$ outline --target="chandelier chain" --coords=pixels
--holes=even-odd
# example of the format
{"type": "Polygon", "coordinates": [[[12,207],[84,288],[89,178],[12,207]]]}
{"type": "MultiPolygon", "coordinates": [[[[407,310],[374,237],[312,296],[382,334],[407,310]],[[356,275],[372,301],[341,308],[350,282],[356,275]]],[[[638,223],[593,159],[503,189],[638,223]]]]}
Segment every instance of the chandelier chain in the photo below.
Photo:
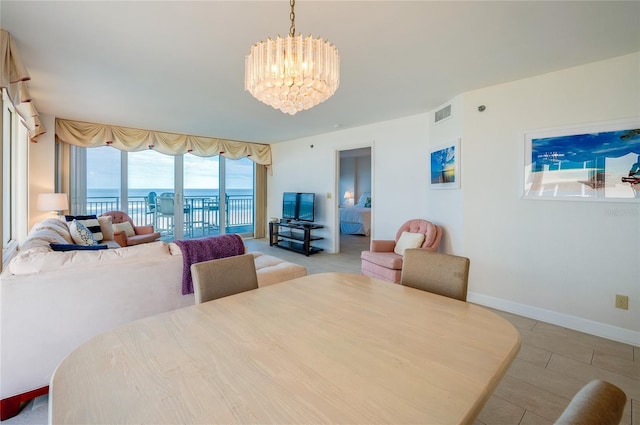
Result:
{"type": "Polygon", "coordinates": [[[290,30],[289,34],[293,37],[295,36],[295,11],[294,13],[295,0],[290,0],[290,4],[291,8],[290,17],[291,23],[290,30]]]}

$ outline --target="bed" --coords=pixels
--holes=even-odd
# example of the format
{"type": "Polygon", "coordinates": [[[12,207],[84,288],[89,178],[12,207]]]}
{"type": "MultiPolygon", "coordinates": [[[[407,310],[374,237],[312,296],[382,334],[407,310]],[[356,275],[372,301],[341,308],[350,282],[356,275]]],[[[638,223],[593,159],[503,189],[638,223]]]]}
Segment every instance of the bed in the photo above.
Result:
{"type": "Polygon", "coordinates": [[[346,234],[355,234],[369,236],[371,225],[371,196],[370,192],[364,192],[361,196],[357,204],[352,207],[343,207],[339,208],[340,220],[340,232],[346,234]]]}

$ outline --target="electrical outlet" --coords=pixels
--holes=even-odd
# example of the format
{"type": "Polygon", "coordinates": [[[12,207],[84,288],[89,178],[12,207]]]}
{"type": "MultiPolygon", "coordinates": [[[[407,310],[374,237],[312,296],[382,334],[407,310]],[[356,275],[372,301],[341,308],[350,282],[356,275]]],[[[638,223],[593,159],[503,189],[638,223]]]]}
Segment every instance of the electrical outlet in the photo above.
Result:
{"type": "Polygon", "coordinates": [[[615,307],[620,309],[627,310],[628,310],[628,297],[629,296],[616,294],[616,296],[615,307]]]}

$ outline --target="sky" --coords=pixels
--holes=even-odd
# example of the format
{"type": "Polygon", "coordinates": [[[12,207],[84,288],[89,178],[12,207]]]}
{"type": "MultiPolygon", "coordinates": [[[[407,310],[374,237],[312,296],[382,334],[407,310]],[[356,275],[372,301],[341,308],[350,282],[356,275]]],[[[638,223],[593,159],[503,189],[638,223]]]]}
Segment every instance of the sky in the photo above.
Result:
{"type": "Polygon", "coordinates": [[[629,155],[634,160],[628,164],[629,168],[640,154],[640,129],[613,131],[534,139],[532,141],[532,154],[531,159],[535,166],[534,171],[541,171],[544,165],[554,166],[560,162],[563,169],[576,168],[584,168],[585,162],[598,160],[599,165],[604,165],[604,159],[619,158],[629,155]]]}

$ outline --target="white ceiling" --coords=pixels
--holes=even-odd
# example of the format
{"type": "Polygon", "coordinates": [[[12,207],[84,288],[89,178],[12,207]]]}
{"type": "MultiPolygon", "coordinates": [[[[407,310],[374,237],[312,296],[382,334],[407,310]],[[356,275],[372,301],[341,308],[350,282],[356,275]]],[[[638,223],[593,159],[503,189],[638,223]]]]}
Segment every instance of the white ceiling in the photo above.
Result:
{"type": "Polygon", "coordinates": [[[0,0],[0,25],[13,35],[32,79],[28,86],[40,112],[62,118],[229,139],[269,143],[308,136],[429,111],[465,91],[545,73],[564,68],[640,51],[640,1],[504,1],[296,1],[296,31],[322,37],[337,45],[341,58],[341,83],[335,95],[322,104],[292,117],[261,103],[244,90],[244,58],[253,42],[289,33],[289,1],[21,1],[0,0]]]}

